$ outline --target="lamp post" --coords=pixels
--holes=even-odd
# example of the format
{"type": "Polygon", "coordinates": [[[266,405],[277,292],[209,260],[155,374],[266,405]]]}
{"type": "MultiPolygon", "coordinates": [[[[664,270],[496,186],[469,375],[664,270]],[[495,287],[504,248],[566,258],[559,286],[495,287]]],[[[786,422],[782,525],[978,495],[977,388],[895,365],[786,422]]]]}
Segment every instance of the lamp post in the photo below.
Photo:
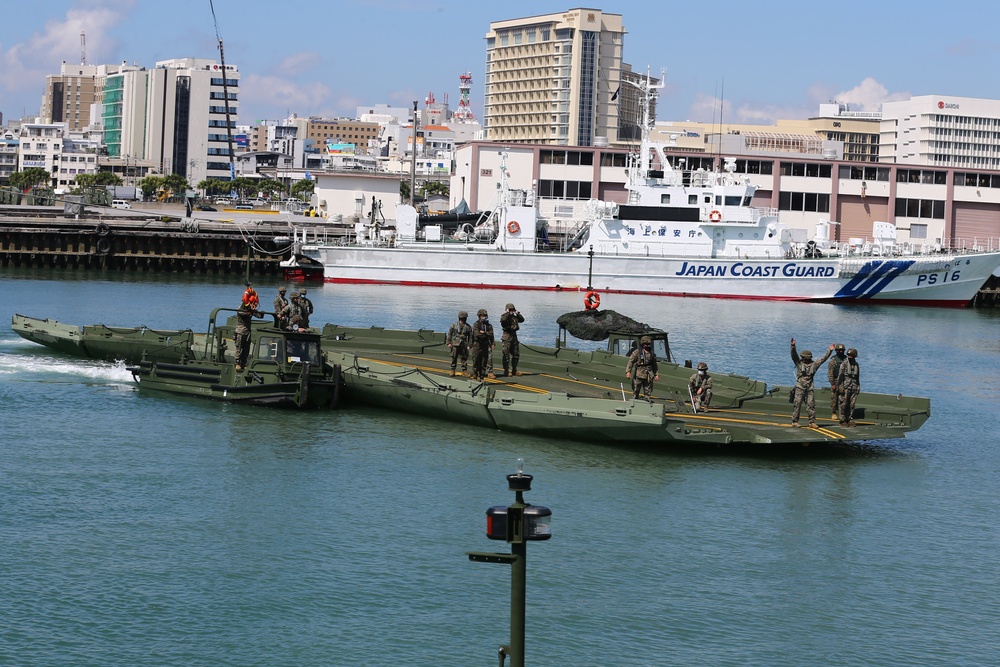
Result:
{"type": "Polygon", "coordinates": [[[533,476],[523,473],[523,459],[518,459],[518,472],[507,476],[509,490],[515,491],[515,502],[508,507],[494,506],[487,510],[486,534],[489,539],[504,540],[511,544],[511,553],[467,552],[470,561],[511,565],[510,644],[500,646],[498,650],[501,667],[509,654],[512,667],[524,667],[525,648],[526,558],[526,543],[530,540],[548,540],[551,536],[550,524],[552,511],[545,507],[524,503],[523,493],[530,490],[533,476]]]}
{"type": "Polygon", "coordinates": [[[588,291],[593,289],[592,284],[592,272],[594,252],[593,246],[591,245],[588,252],[589,262],[587,287],[588,291]]]}

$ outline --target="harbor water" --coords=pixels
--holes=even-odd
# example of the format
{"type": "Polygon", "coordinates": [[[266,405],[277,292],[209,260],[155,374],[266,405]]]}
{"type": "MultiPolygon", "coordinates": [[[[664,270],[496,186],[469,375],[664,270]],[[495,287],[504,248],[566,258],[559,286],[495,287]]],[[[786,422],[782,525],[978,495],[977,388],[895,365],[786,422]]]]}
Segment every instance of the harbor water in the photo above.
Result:
{"type": "MultiPolygon", "coordinates": [[[[509,434],[362,406],[326,412],[295,412],[245,407],[139,392],[123,365],[69,358],[22,340],[9,329],[14,312],[71,323],[204,329],[212,307],[236,306],[243,287],[236,279],[7,270],[0,272],[4,323],[0,325],[0,666],[493,666],[509,634],[510,567],[469,562],[467,551],[510,551],[485,537],[486,508],[514,501],[505,479],[520,457],[535,483],[524,499],[551,508],[553,538],[528,547],[526,664],[546,666],[762,665],[781,666],[994,665],[1000,652],[1000,530],[1000,312],[608,296],[601,305],[669,331],[674,357],[787,386],[792,380],[789,339],[819,355],[834,341],[858,348],[863,390],[931,397],[931,420],[903,439],[783,456],[622,448],[509,434]]],[[[512,300],[524,316],[522,344],[553,345],[558,314],[583,308],[581,293],[515,292],[324,285],[309,289],[316,323],[444,330],[460,310],[488,309],[495,324],[505,303],[512,300]]],[[[269,305],[278,283],[254,285],[269,305]]]]}

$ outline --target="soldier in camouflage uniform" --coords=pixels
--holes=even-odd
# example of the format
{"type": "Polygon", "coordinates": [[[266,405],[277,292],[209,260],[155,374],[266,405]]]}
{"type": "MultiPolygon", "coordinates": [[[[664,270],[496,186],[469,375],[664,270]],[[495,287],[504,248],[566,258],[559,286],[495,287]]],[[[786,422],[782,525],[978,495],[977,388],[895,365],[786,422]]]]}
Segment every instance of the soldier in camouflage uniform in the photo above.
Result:
{"type": "Polygon", "coordinates": [[[473,369],[472,375],[473,379],[482,379],[486,378],[495,379],[492,369],[492,352],[495,346],[495,338],[493,328],[488,319],[488,312],[484,309],[480,309],[477,313],[477,320],[472,326],[473,343],[472,347],[473,369]]]}
{"type": "Polygon", "coordinates": [[[281,316],[285,323],[286,330],[293,331],[298,331],[303,328],[302,321],[302,312],[300,304],[298,292],[291,292],[291,302],[281,311],[281,316]]]}
{"type": "Polygon", "coordinates": [[[467,322],[468,313],[461,310],[458,314],[458,321],[450,326],[447,336],[447,343],[451,353],[451,376],[455,376],[458,358],[462,359],[461,375],[466,375],[468,370],[468,360],[470,347],[472,343],[472,328],[467,322]]]}
{"type": "Polygon", "coordinates": [[[306,323],[306,328],[308,328],[308,323],[310,318],[314,311],[313,304],[310,299],[307,298],[307,289],[303,287],[300,291],[299,296],[300,307],[302,311],[304,320],[306,323]]]}
{"type": "Polygon", "coordinates": [[[847,351],[847,358],[840,368],[840,386],[842,387],[841,402],[839,407],[840,425],[848,427],[854,426],[853,416],[857,397],[860,392],[860,368],[856,361],[857,351],[854,347],[847,351]]]}
{"type": "Polygon", "coordinates": [[[693,407],[698,411],[706,412],[712,397],[712,379],[708,372],[708,365],[704,362],[700,362],[697,367],[697,372],[690,377],[689,382],[689,390],[694,403],[693,407]]]}
{"type": "Polygon", "coordinates": [[[626,370],[626,379],[631,378],[634,398],[639,398],[641,392],[647,400],[651,395],[653,382],[659,380],[657,359],[652,350],[652,341],[650,337],[644,335],[640,340],[640,346],[629,355],[626,370]],[[633,369],[635,373],[633,378],[633,369]]]}
{"type": "Polygon", "coordinates": [[[796,367],[796,384],[794,391],[792,422],[792,427],[800,427],[799,420],[803,399],[806,403],[807,414],[809,421],[809,427],[817,427],[816,421],[814,387],[814,376],[817,371],[824,364],[834,351],[835,345],[831,344],[826,354],[818,361],[814,362],[811,351],[807,350],[803,351],[801,356],[797,353],[795,339],[791,338],[791,358],[796,367]]]}
{"type": "Polygon", "coordinates": [[[277,320],[276,324],[278,328],[283,329],[287,328],[287,320],[283,319],[282,313],[289,304],[288,300],[285,296],[287,290],[285,286],[281,286],[278,291],[273,303],[273,312],[276,314],[277,320]]]}
{"type": "Polygon", "coordinates": [[[838,420],[838,413],[842,395],[842,388],[839,382],[839,376],[838,372],[841,365],[846,359],[844,344],[840,343],[835,345],[835,354],[828,364],[828,379],[831,390],[831,408],[833,420],[838,420]]]}
{"type": "Polygon", "coordinates": [[[238,373],[246,366],[249,353],[251,336],[252,317],[262,318],[262,313],[256,310],[251,299],[245,297],[237,311],[234,335],[235,353],[235,368],[238,373]]]}
{"type": "Polygon", "coordinates": [[[501,341],[502,345],[502,353],[503,373],[505,377],[509,375],[515,376],[519,374],[517,370],[519,359],[519,342],[517,333],[520,323],[523,323],[525,318],[518,312],[513,303],[508,303],[500,320],[503,332],[501,341]]]}

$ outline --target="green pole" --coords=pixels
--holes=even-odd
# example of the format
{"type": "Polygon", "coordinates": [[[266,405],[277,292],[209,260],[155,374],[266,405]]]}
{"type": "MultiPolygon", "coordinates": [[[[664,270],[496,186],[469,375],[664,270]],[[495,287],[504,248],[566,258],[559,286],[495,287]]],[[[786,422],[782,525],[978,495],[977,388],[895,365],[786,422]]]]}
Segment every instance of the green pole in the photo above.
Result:
{"type": "Polygon", "coordinates": [[[246,268],[245,281],[250,283],[251,267],[252,247],[249,240],[247,242],[247,257],[246,268]]]}

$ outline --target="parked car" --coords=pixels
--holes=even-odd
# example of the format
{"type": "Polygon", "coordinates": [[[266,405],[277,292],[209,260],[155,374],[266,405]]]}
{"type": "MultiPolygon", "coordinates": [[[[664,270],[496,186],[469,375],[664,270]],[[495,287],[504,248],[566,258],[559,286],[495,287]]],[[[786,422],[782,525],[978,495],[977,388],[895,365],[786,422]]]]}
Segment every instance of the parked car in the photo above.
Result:
{"type": "Polygon", "coordinates": [[[214,204],[225,206],[230,204],[231,203],[229,199],[221,198],[215,200],[214,204]]]}
{"type": "Polygon", "coordinates": [[[201,205],[197,206],[197,210],[202,211],[207,211],[214,212],[218,210],[214,207],[209,205],[202,204],[204,205],[201,205]]]}
{"type": "Polygon", "coordinates": [[[111,207],[117,209],[132,209],[131,205],[128,201],[120,199],[113,199],[111,203],[111,207]]]}
{"type": "Polygon", "coordinates": [[[250,211],[254,210],[254,206],[247,204],[241,204],[233,207],[236,210],[246,211],[250,211]]]}

